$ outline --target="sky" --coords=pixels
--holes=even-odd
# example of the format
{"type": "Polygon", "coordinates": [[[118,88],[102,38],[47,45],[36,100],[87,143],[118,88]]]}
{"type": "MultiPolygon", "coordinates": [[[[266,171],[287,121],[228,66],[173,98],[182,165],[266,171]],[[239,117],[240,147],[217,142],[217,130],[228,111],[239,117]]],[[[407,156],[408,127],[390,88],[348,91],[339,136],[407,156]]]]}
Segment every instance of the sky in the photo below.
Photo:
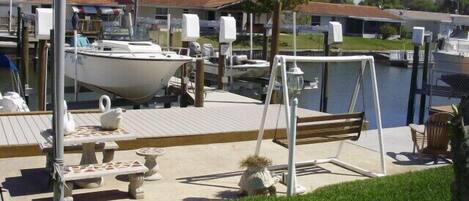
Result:
{"type": "Polygon", "coordinates": [[[363,0],[353,0],[354,4],[357,4],[361,2],[363,0]]]}

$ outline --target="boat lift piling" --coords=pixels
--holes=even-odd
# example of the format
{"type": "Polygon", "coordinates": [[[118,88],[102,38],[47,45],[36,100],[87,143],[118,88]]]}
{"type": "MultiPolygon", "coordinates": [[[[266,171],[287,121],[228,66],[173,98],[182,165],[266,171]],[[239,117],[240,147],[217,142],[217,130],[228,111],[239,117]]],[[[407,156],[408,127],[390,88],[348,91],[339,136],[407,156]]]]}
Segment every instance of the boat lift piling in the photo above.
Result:
{"type": "Polygon", "coordinates": [[[195,87],[195,102],[194,106],[197,107],[203,107],[204,105],[204,78],[205,80],[204,71],[204,59],[199,58],[199,59],[196,60],[196,64],[195,87]]]}
{"type": "Polygon", "coordinates": [[[420,46],[416,45],[414,47],[413,61],[411,79],[409,94],[408,105],[407,118],[406,125],[411,124],[414,120],[414,113],[415,107],[414,109],[415,102],[415,98],[417,85],[417,81],[419,54],[420,46]]]}
{"type": "Polygon", "coordinates": [[[217,83],[217,88],[223,91],[224,87],[225,68],[226,66],[226,57],[225,53],[221,53],[223,52],[222,50],[226,44],[219,43],[219,50],[218,66],[217,83]]]}
{"type": "Polygon", "coordinates": [[[412,42],[414,45],[413,63],[412,68],[411,80],[409,94],[407,113],[407,117],[406,124],[410,124],[414,122],[415,106],[415,99],[417,88],[418,64],[419,66],[419,54],[420,48],[424,43],[425,32],[425,28],[423,27],[414,27],[413,30],[412,42]]]}
{"type": "Polygon", "coordinates": [[[46,65],[48,56],[47,53],[47,40],[39,40],[38,51],[39,49],[38,58],[39,56],[38,67],[38,101],[39,107],[37,108],[41,111],[45,111],[46,107],[46,79],[47,67],[46,65]]]}
{"type": "MultiPolygon", "coordinates": [[[[17,6],[17,18],[16,43],[16,62],[18,69],[22,70],[21,65],[21,30],[22,14],[21,7],[19,6],[17,6]]],[[[23,95],[25,94],[20,94],[23,95]]]]}
{"type": "MultiPolygon", "coordinates": [[[[322,72],[321,92],[320,103],[320,111],[323,112],[327,112],[328,94],[328,79],[329,63],[325,61],[324,66],[322,72]]],[[[323,37],[324,43],[323,41],[324,51],[324,56],[330,56],[330,45],[328,41],[329,41],[329,32],[323,32],[324,38],[323,37]]]]}
{"type": "Polygon", "coordinates": [[[21,78],[23,86],[24,97],[27,104],[29,103],[29,51],[29,24],[26,20],[22,20],[21,42],[21,78]]]}
{"type": "MultiPolygon", "coordinates": [[[[428,77],[429,63],[430,48],[431,44],[432,38],[431,32],[430,35],[426,35],[424,41],[425,39],[424,56],[424,60],[422,78],[422,82],[421,86],[424,91],[426,90],[426,86],[428,77]]],[[[421,93],[420,96],[420,101],[419,120],[419,124],[423,124],[424,122],[426,103],[426,94],[421,93]]]]}
{"type": "MultiPolygon", "coordinates": [[[[187,75],[187,66],[188,65],[184,64],[183,65],[181,68],[181,72],[180,76],[181,80],[181,92],[180,103],[180,107],[187,107],[188,105],[186,97],[187,89],[187,80],[188,82],[187,75]]],[[[187,51],[189,51],[189,42],[187,41],[183,41],[182,43],[182,47],[185,48],[187,48],[187,51]]]]}

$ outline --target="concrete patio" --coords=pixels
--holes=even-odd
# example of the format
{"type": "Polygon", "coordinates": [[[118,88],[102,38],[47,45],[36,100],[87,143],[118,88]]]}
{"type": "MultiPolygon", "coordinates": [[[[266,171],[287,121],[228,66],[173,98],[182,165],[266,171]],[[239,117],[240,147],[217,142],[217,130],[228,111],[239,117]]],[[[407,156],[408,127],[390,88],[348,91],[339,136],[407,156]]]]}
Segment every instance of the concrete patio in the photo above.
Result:
{"type": "MultiPolygon", "coordinates": [[[[158,181],[148,181],[144,182],[145,200],[217,200],[237,197],[239,179],[243,170],[239,168],[239,161],[254,152],[255,145],[254,141],[216,144],[167,147],[165,155],[157,159],[163,179],[158,181]]],[[[0,159],[0,182],[5,190],[3,194],[7,200],[51,200],[52,194],[51,190],[48,186],[48,177],[44,168],[45,156],[28,157],[6,158],[0,159]]],[[[412,148],[409,131],[407,127],[385,129],[385,138],[386,162],[388,174],[395,174],[439,166],[431,163],[423,164],[418,163],[416,155],[412,154],[412,148]]],[[[298,181],[310,191],[322,186],[343,182],[368,178],[330,164],[322,164],[315,167],[304,168],[298,170],[298,181]]],[[[379,155],[377,151],[376,131],[366,131],[358,142],[346,142],[341,157],[345,161],[373,171],[379,171],[379,155]]],[[[129,200],[127,193],[128,183],[124,177],[105,177],[104,185],[97,189],[80,189],[74,190],[74,200],[129,200]]],[[[339,142],[298,146],[297,153],[297,161],[335,156],[339,142]]],[[[282,164],[287,162],[287,150],[273,143],[269,140],[265,140],[262,149],[262,154],[272,159],[275,164],[282,164]]],[[[143,161],[142,157],[136,155],[134,150],[116,151],[115,160],[127,160],[138,159],[143,161]]],[[[65,164],[79,164],[80,154],[65,154],[65,164]]],[[[285,195],[286,188],[281,184],[276,184],[280,195],[285,195]]],[[[98,154],[98,161],[102,155],[98,154]]]]}

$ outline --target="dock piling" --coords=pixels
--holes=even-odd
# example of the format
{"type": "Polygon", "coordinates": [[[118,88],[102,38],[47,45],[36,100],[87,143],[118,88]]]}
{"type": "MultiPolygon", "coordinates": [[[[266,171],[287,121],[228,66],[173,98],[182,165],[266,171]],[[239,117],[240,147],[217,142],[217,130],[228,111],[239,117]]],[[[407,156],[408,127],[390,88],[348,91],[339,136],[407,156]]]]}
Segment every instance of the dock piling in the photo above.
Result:
{"type": "Polygon", "coordinates": [[[263,39],[262,52],[262,56],[263,60],[267,60],[267,53],[268,43],[267,30],[264,26],[263,28],[263,39]]]}
{"type": "MultiPolygon", "coordinates": [[[[431,42],[432,38],[431,35],[427,35],[429,36],[425,36],[424,62],[423,66],[422,81],[422,86],[421,84],[422,91],[426,91],[427,81],[428,77],[429,61],[430,50],[431,42]]],[[[426,94],[421,92],[420,97],[420,103],[419,120],[419,124],[423,124],[424,122],[426,103],[426,94]]]]}
{"type": "Polygon", "coordinates": [[[21,55],[22,53],[21,60],[21,77],[24,88],[23,87],[24,96],[26,103],[29,103],[29,95],[28,91],[29,87],[29,27],[28,22],[23,21],[23,23],[21,39],[21,55]]]}
{"type": "Polygon", "coordinates": [[[45,40],[39,40],[38,47],[38,55],[39,59],[38,64],[38,101],[39,107],[37,108],[41,111],[45,111],[46,109],[45,104],[46,106],[46,67],[46,61],[48,57],[46,51],[47,45],[47,41],[45,40]]]}
{"type": "Polygon", "coordinates": [[[223,90],[224,88],[225,66],[226,68],[226,57],[225,53],[222,53],[222,46],[227,44],[224,44],[220,43],[219,46],[219,51],[218,68],[217,83],[218,89],[223,90]]]}
{"type": "MultiPolygon", "coordinates": [[[[327,112],[328,94],[328,73],[329,63],[325,61],[324,66],[322,73],[321,91],[320,110],[322,112],[327,112]]],[[[328,42],[328,32],[324,32],[324,38],[323,36],[324,43],[323,41],[324,51],[324,56],[329,56],[330,54],[330,45],[328,42]]]]}
{"type": "MultiPolygon", "coordinates": [[[[18,69],[21,69],[21,23],[22,19],[21,14],[22,13],[21,8],[19,5],[17,8],[17,24],[16,29],[17,27],[16,34],[16,44],[17,42],[16,51],[16,62],[18,69]]],[[[21,95],[23,95],[22,93],[21,95]]]]}
{"type": "MultiPolygon", "coordinates": [[[[187,107],[188,103],[187,102],[186,96],[187,92],[187,66],[188,65],[184,64],[183,65],[181,68],[181,94],[180,103],[180,107],[187,107]]],[[[189,48],[189,42],[185,41],[183,41],[182,44],[183,48],[189,48]]],[[[188,49],[187,51],[189,51],[188,49]]]]}
{"type": "MultiPolygon", "coordinates": [[[[274,63],[274,59],[277,54],[278,54],[279,50],[279,37],[280,27],[281,19],[280,21],[282,10],[282,1],[278,0],[277,1],[274,6],[273,18],[272,31],[271,42],[271,46],[270,59],[269,57],[270,63],[270,67],[269,72],[272,73],[272,71],[274,63]]],[[[272,94],[271,102],[272,104],[276,104],[280,102],[277,97],[278,97],[278,93],[277,91],[273,91],[273,96],[272,94]]],[[[286,101],[288,100],[283,100],[286,101]]]]}
{"type": "Polygon", "coordinates": [[[414,49],[413,58],[413,62],[411,78],[411,82],[410,86],[408,104],[407,115],[407,119],[406,123],[407,125],[414,122],[414,114],[415,106],[414,108],[415,103],[415,99],[417,84],[417,76],[418,72],[419,56],[420,46],[415,44],[414,49]]]}
{"type": "Polygon", "coordinates": [[[203,107],[204,105],[204,61],[203,59],[197,59],[196,64],[196,74],[195,93],[195,107],[203,107]]]}

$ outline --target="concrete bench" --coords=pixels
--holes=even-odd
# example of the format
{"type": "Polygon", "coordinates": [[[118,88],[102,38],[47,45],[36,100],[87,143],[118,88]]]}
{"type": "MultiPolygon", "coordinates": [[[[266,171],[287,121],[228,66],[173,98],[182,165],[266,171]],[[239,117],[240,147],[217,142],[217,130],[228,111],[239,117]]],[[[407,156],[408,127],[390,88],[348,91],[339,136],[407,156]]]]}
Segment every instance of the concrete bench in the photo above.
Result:
{"type": "MultiPolygon", "coordinates": [[[[103,152],[103,163],[111,162],[113,160],[114,156],[114,152],[118,149],[119,149],[119,145],[115,142],[106,142],[104,143],[97,143],[95,147],[95,151],[98,152],[103,152]]],[[[39,146],[41,150],[45,155],[46,153],[46,169],[52,170],[51,169],[53,162],[53,148],[51,143],[46,142],[44,143],[40,143],[39,146]]],[[[74,152],[79,152],[83,149],[81,145],[74,145],[72,146],[65,146],[64,149],[65,152],[73,153],[74,152]]]]}
{"type": "Polygon", "coordinates": [[[74,186],[73,182],[78,180],[95,178],[99,177],[115,175],[129,175],[129,181],[128,192],[131,197],[135,199],[144,199],[144,192],[142,187],[144,180],[144,173],[149,170],[147,169],[142,162],[136,161],[116,161],[105,163],[99,164],[79,165],[69,166],[65,166],[63,176],[63,178],[66,184],[64,194],[65,200],[69,201],[73,201],[72,193],[74,186]]]}

